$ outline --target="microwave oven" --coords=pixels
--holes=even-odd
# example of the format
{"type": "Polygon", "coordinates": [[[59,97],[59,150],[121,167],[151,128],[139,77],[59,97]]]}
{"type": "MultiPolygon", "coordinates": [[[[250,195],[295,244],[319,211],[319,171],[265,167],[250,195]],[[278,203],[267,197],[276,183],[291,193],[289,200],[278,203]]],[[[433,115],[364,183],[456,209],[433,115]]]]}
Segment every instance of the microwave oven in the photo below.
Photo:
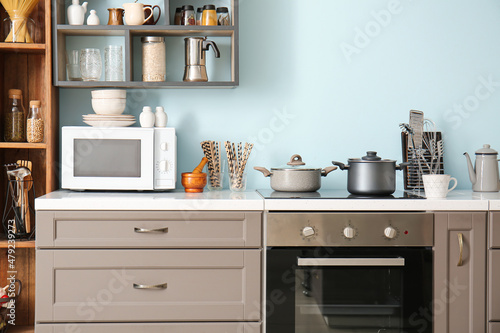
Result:
{"type": "Polygon", "coordinates": [[[61,185],[62,189],[81,190],[166,190],[175,189],[176,183],[176,134],[174,128],[105,127],[65,126],[62,128],[61,163],[61,185]]]}

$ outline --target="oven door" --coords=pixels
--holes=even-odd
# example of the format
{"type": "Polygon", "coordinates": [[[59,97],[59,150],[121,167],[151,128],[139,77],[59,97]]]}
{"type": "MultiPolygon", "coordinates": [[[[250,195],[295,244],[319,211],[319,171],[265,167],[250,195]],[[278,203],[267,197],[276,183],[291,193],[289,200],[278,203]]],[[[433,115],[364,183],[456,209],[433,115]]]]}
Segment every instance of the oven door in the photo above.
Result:
{"type": "Polygon", "coordinates": [[[341,332],[432,332],[432,248],[267,248],[267,274],[266,299],[267,333],[306,333],[341,332]]]}
{"type": "Polygon", "coordinates": [[[153,190],[154,132],[152,128],[132,128],[62,127],[62,165],[61,169],[62,179],[62,188],[78,190],[153,190]]]}

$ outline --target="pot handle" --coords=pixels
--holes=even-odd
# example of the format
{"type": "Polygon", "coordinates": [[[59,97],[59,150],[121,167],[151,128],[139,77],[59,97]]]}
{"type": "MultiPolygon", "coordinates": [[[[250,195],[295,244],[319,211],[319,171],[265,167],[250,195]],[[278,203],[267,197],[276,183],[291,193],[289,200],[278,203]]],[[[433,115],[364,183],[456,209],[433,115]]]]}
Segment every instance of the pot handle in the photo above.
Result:
{"type": "Polygon", "coordinates": [[[332,161],[333,166],[334,165],[337,165],[341,170],[345,170],[349,169],[349,165],[346,165],[340,162],[334,161],[332,161]]]}
{"type": "Polygon", "coordinates": [[[255,166],[254,169],[263,173],[265,177],[268,177],[272,175],[272,173],[268,170],[266,168],[262,167],[255,166]]]}
{"type": "Polygon", "coordinates": [[[400,163],[399,165],[396,165],[395,169],[398,170],[403,170],[403,168],[407,167],[412,163],[410,162],[402,162],[404,163],[400,163]]]}
{"type": "Polygon", "coordinates": [[[325,177],[331,172],[337,169],[337,167],[335,166],[328,166],[330,167],[326,167],[322,170],[321,171],[321,176],[325,177]]]}

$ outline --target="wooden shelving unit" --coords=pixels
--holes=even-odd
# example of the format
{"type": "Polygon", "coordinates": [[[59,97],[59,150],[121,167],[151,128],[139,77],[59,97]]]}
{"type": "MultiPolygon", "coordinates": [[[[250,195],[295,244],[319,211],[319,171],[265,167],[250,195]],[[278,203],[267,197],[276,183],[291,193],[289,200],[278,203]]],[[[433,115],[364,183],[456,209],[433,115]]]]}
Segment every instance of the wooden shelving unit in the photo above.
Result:
{"type": "MultiPolygon", "coordinates": [[[[30,100],[41,100],[45,131],[43,143],[11,142],[0,142],[0,202],[1,213],[4,209],[7,186],[7,179],[3,165],[21,160],[29,160],[33,162],[32,173],[36,197],[57,189],[58,185],[58,125],[57,92],[53,85],[52,76],[52,67],[51,0],[40,0],[30,17],[35,21],[34,44],[0,42],[0,106],[0,117],[2,125],[0,129],[0,141],[3,141],[3,118],[9,89],[21,89],[23,93],[23,104],[27,114],[30,100]]],[[[34,332],[35,274],[35,242],[16,240],[15,249],[15,264],[16,278],[22,281],[23,287],[21,295],[16,303],[16,327],[9,327],[9,332],[34,332]]],[[[6,286],[7,271],[13,271],[8,266],[8,243],[5,239],[3,227],[0,227],[0,287],[6,286]]],[[[0,4],[0,21],[7,16],[4,9],[0,4]]],[[[0,24],[0,41],[5,34],[4,26],[0,24]]],[[[31,220],[33,226],[35,219],[32,215],[31,220]]],[[[29,203],[34,206],[34,201],[29,203]]]]}
{"type": "MultiPolygon", "coordinates": [[[[56,86],[67,88],[98,88],[102,87],[133,88],[233,88],[239,85],[239,41],[238,0],[216,0],[216,5],[230,7],[232,26],[188,26],[172,25],[175,8],[185,3],[175,0],[163,0],[161,8],[164,19],[156,25],[136,26],[121,25],[117,26],[108,26],[101,15],[100,20],[103,25],[93,26],[84,25],[70,26],[66,20],[66,11],[67,1],[53,1],[54,20],[53,25],[53,34],[55,51],[54,64],[54,82],[56,86]],[[133,69],[141,63],[141,58],[134,55],[138,45],[133,40],[143,36],[163,36],[167,38],[174,37],[205,36],[209,37],[222,37],[228,39],[230,46],[228,50],[230,62],[226,69],[230,74],[230,78],[226,81],[215,80],[206,82],[182,82],[182,75],[167,75],[167,82],[142,82],[133,69]],[[123,38],[124,52],[124,82],[110,82],[100,81],[94,82],[68,81],[66,77],[66,65],[67,39],[74,37],[101,37],[104,36],[118,36],[123,38]]],[[[167,67],[179,67],[179,60],[184,60],[183,55],[180,59],[167,59],[167,67]]],[[[200,7],[206,3],[200,0],[195,0],[194,7],[200,7]]],[[[167,47],[183,47],[176,43],[170,46],[167,41],[167,47]]]]}

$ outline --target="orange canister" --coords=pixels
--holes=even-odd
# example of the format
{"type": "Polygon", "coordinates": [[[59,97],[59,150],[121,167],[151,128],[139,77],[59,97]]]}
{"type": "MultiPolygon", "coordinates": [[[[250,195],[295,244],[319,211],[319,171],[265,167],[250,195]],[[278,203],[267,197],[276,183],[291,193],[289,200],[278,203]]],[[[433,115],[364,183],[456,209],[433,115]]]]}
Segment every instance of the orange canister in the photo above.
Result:
{"type": "Polygon", "coordinates": [[[216,26],[218,25],[217,18],[216,7],[213,5],[204,5],[203,7],[202,20],[201,25],[210,26],[216,26]]]}

